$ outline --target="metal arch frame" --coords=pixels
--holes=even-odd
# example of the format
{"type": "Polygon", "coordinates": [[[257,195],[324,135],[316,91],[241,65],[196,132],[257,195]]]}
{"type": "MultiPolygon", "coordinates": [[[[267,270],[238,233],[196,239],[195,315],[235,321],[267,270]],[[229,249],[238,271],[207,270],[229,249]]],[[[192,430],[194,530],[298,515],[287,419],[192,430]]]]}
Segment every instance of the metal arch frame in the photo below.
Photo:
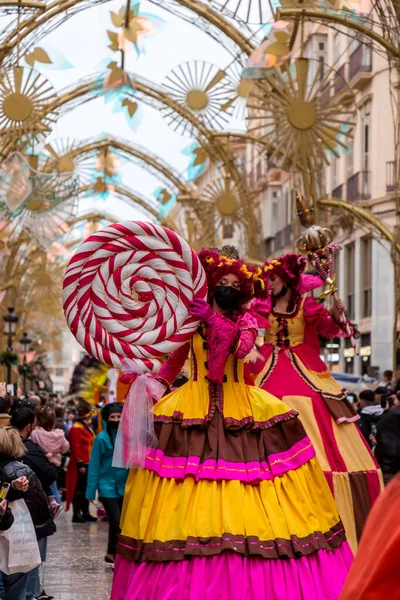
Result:
{"type": "MultiPolygon", "coordinates": [[[[48,5],[39,15],[34,15],[21,22],[19,27],[12,23],[3,31],[4,37],[0,45],[0,59],[7,66],[10,62],[18,40],[23,55],[31,45],[37,43],[46,35],[77,13],[91,7],[108,2],[110,0],[56,0],[48,5]],[[41,31],[31,43],[29,36],[37,30],[41,31]],[[44,27],[47,23],[48,27],[44,27]]],[[[213,30],[203,26],[207,22],[221,32],[236,45],[246,56],[254,50],[254,46],[246,37],[218,12],[196,0],[175,0],[182,6],[197,15],[201,21],[186,18],[191,24],[197,26],[201,23],[203,31],[219,42],[219,36],[213,30]]],[[[232,48],[228,48],[229,52],[237,58],[237,52],[232,48]]],[[[176,11],[172,11],[185,19],[185,16],[176,11]]],[[[150,0],[157,4],[161,5],[159,0],[150,0]]]]}
{"type": "Polygon", "coordinates": [[[185,181],[175,169],[165,161],[138,144],[131,145],[128,140],[124,140],[113,136],[99,138],[90,140],[84,140],[68,153],[73,159],[84,154],[90,154],[102,149],[109,147],[119,151],[122,155],[126,155],[131,159],[136,158],[138,164],[160,178],[163,183],[167,182],[175,187],[179,193],[187,197],[193,195],[196,190],[195,186],[185,181]]]}
{"type": "Polygon", "coordinates": [[[334,208],[346,212],[367,223],[380,232],[384,239],[386,239],[397,252],[400,252],[400,243],[396,239],[395,234],[391,232],[389,228],[378,218],[370,211],[360,206],[341,200],[330,198],[325,198],[318,201],[318,205],[322,208],[334,208]]]}
{"type": "Polygon", "coordinates": [[[377,43],[387,51],[389,55],[396,59],[400,59],[400,49],[397,48],[382,36],[377,33],[373,30],[361,24],[354,21],[351,21],[343,15],[331,13],[325,13],[324,11],[315,9],[294,7],[290,7],[286,8],[278,9],[276,16],[277,19],[288,20],[303,18],[308,18],[312,21],[313,20],[325,22],[331,22],[357,31],[366,37],[377,43]]]}
{"type": "MultiPolygon", "coordinates": [[[[169,97],[161,87],[141,77],[128,73],[134,83],[134,89],[126,87],[127,95],[131,94],[132,100],[141,100],[146,104],[158,109],[162,106],[167,106],[186,120],[196,129],[199,135],[199,143],[206,148],[210,157],[222,163],[239,190],[244,212],[244,223],[246,231],[247,252],[249,256],[258,256],[259,226],[259,220],[254,213],[254,192],[249,189],[240,171],[235,163],[234,157],[224,143],[214,138],[213,131],[209,129],[187,109],[169,97]]],[[[76,87],[71,87],[60,93],[59,97],[46,107],[46,111],[51,112],[55,111],[70,110],[102,94],[106,94],[108,90],[103,88],[102,82],[104,74],[90,76],[80,81],[76,87]]],[[[191,205],[203,226],[208,229],[209,225],[203,217],[201,206],[201,200],[197,199],[191,205]]]]}
{"type": "MultiPolygon", "coordinates": [[[[137,205],[147,213],[147,215],[157,219],[163,225],[163,219],[160,215],[157,209],[157,206],[151,202],[151,200],[140,194],[136,192],[132,192],[123,187],[119,186],[113,186],[113,192],[117,195],[126,198],[132,202],[132,204],[137,205]]],[[[76,195],[86,194],[84,193],[89,192],[92,188],[92,184],[87,184],[80,187],[76,195]]]]}

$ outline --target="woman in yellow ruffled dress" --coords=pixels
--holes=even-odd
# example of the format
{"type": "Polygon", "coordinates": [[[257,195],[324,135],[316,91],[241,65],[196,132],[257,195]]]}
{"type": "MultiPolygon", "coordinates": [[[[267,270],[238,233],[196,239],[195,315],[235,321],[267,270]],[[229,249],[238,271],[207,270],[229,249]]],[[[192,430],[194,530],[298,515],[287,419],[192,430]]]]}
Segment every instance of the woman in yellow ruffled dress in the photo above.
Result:
{"type": "Polygon", "coordinates": [[[202,251],[199,255],[208,275],[209,301],[193,300],[190,313],[203,322],[191,341],[173,353],[157,377],[169,387],[190,355],[190,377],[188,382],[156,403],[153,410],[158,447],[148,451],[144,468],[132,469],[126,487],[111,600],[334,600],[338,598],[352,560],[352,555],[331,493],[315,456],[315,451],[294,410],[270,394],[246,383],[244,377],[244,358],[253,346],[259,324],[243,306],[252,298],[255,275],[240,260],[210,251],[202,251]]]}

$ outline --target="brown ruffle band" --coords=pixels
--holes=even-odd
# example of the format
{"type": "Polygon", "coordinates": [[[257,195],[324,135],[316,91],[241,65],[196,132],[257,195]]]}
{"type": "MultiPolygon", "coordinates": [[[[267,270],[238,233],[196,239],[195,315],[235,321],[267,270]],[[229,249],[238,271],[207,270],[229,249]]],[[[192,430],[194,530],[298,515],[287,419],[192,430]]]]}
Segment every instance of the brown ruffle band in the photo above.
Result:
{"type": "Polygon", "coordinates": [[[147,543],[124,536],[120,536],[117,547],[117,553],[129,560],[138,562],[157,561],[185,560],[193,556],[210,556],[217,555],[225,551],[231,551],[236,552],[246,557],[258,556],[268,559],[275,559],[296,558],[309,555],[318,550],[333,550],[339,547],[345,540],[344,525],[340,522],[325,533],[315,532],[305,537],[300,538],[294,535],[289,539],[283,539],[279,538],[274,540],[262,541],[256,536],[245,537],[228,533],[224,534],[220,537],[204,538],[198,538],[190,537],[186,540],[173,540],[165,542],[156,541],[147,543]]]}
{"type": "Polygon", "coordinates": [[[286,452],[307,437],[302,424],[294,415],[289,419],[278,421],[270,428],[251,431],[246,429],[232,430],[226,429],[224,417],[217,410],[207,428],[183,428],[177,423],[155,423],[155,431],[159,441],[158,450],[162,451],[165,456],[173,458],[179,458],[200,457],[200,463],[210,460],[217,460],[222,459],[231,463],[247,463],[267,461],[270,456],[286,452]]]}

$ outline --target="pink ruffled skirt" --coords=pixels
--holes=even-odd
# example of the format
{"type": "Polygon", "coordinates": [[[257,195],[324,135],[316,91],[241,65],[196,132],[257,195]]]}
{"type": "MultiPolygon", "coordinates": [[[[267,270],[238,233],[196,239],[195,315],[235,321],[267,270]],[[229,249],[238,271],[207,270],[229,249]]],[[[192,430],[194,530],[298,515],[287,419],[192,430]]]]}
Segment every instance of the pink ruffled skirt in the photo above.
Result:
{"type": "Polygon", "coordinates": [[[193,557],[183,561],[136,563],[117,555],[111,600],[338,600],[353,558],[349,545],[346,541],[338,549],[331,551],[320,550],[309,556],[296,559],[280,559],[247,558],[231,552],[227,552],[209,557],[193,557]]]}

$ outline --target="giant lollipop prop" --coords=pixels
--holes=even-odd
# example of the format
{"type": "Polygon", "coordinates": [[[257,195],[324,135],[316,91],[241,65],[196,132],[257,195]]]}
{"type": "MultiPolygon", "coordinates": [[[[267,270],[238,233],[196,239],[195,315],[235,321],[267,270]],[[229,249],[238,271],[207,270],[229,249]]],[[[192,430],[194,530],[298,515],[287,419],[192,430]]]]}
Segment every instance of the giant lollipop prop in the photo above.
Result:
{"type": "Polygon", "coordinates": [[[88,353],[109,366],[120,368],[127,359],[134,360],[138,367],[153,372],[158,366],[157,358],[174,350],[189,339],[200,323],[188,315],[188,305],[193,298],[206,299],[207,289],[205,273],[196,254],[182,238],[167,228],[148,222],[127,221],[122,223],[113,224],[90,236],[77,250],[69,262],[63,283],[63,305],[67,322],[73,334],[88,353]]]}

